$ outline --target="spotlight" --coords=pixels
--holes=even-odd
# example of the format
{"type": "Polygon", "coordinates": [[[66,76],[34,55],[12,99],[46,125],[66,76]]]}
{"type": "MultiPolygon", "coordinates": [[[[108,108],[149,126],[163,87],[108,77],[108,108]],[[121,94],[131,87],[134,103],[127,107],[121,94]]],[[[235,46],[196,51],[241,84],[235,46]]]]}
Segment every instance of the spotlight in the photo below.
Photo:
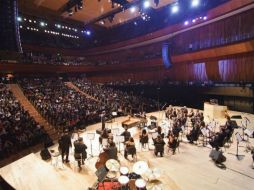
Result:
{"type": "Polygon", "coordinates": [[[192,0],[191,6],[193,7],[197,7],[200,3],[200,0],[192,0]]]}
{"type": "Polygon", "coordinates": [[[184,24],[185,25],[187,26],[189,23],[189,21],[185,21],[184,24]]]}
{"type": "Polygon", "coordinates": [[[150,6],[150,2],[147,0],[145,2],[144,0],[143,7],[145,8],[149,8],[150,6]]]}
{"type": "Polygon", "coordinates": [[[56,27],[60,29],[61,27],[61,25],[60,24],[55,25],[58,26],[56,27]]]}
{"type": "Polygon", "coordinates": [[[137,26],[137,22],[135,20],[134,25],[137,26]]]}
{"type": "Polygon", "coordinates": [[[207,20],[207,16],[205,16],[204,15],[203,20],[207,20]]]}
{"type": "Polygon", "coordinates": [[[194,19],[193,18],[192,23],[195,23],[196,21],[196,19],[194,19]]]}
{"type": "Polygon", "coordinates": [[[40,26],[43,27],[46,25],[44,22],[40,22],[40,26]]]}
{"type": "Polygon", "coordinates": [[[179,11],[179,7],[178,4],[174,4],[171,9],[171,11],[173,14],[178,12],[179,11]]]}
{"type": "Polygon", "coordinates": [[[86,35],[90,36],[91,35],[91,31],[88,30],[84,33],[86,33],[86,35]]]}
{"type": "Polygon", "coordinates": [[[22,21],[22,18],[21,17],[17,17],[17,21],[20,22],[22,21]]]}
{"type": "Polygon", "coordinates": [[[136,10],[136,6],[135,8],[134,6],[130,8],[131,13],[134,13],[136,10]]]}

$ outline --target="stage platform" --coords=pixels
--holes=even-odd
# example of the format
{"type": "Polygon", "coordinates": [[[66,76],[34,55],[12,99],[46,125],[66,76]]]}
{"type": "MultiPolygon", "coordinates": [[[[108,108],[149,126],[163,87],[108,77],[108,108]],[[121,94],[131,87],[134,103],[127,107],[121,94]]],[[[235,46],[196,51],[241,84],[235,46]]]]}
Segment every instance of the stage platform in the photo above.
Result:
{"type": "MultiPolygon", "coordinates": [[[[225,163],[225,169],[218,168],[209,157],[211,148],[202,146],[202,144],[196,145],[187,143],[184,136],[183,141],[180,145],[179,152],[177,150],[176,155],[172,155],[166,148],[164,157],[154,157],[153,150],[141,149],[138,138],[139,134],[139,130],[135,127],[128,129],[134,137],[137,149],[137,160],[147,161],[151,168],[155,167],[160,169],[162,174],[163,190],[222,190],[249,190],[253,189],[254,183],[254,169],[252,169],[252,161],[251,154],[246,152],[247,142],[241,142],[239,148],[239,154],[246,155],[239,160],[233,155],[228,153],[236,153],[236,140],[224,153],[227,159],[225,163]]],[[[95,164],[98,158],[100,152],[99,141],[99,135],[95,134],[95,130],[101,127],[100,123],[87,127],[87,131],[81,134],[88,148],[88,154],[92,153],[94,157],[90,156],[83,167],[82,171],[78,172],[77,164],[74,160],[73,155],[73,148],[70,153],[70,164],[62,164],[60,159],[58,165],[55,166],[55,162],[48,161],[48,162],[41,160],[39,152],[27,156],[0,169],[0,175],[11,185],[18,190],[68,190],[72,189],[77,190],[84,190],[92,186],[96,181],[95,170],[95,164]],[[94,133],[96,138],[90,142],[87,138],[87,133],[94,133]]],[[[106,124],[106,128],[117,129],[121,132],[124,130],[121,126],[121,122],[127,117],[120,117],[110,124],[106,124]]],[[[123,147],[121,144],[119,156],[119,159],[122,166],[127,166],[132,172],[133,161],[125,160],[123,156],[123,147]]],[[[165,115],[162,111],[147,114],[147,119],[152,115],[157,117],[159,124],[166,123],[165,115]]],[[[251,122],[249,126],[254,128],[254,115],[228,111],[229,115],[241,115],[248,118],[251,122]]],[[[214,120],[222,125],[225,121],[225,119],[214,120]]],[[[250,139],[249,145],[254,145],[254,139],[250,139]]],[[[57,150],[57,144],[49,149],[57,150]]],[[[154,148],[150,139],[150,149],[154,148]]],[[[208,123],[212,118],[205,118],[208,123]]],[[[237,120],[239,126],[242,120],[237,120]]],[[[73,140],[78,139],[75,134],[73,140]]],[[[241,133],[241,129],[235,130],[241,133]]]]}

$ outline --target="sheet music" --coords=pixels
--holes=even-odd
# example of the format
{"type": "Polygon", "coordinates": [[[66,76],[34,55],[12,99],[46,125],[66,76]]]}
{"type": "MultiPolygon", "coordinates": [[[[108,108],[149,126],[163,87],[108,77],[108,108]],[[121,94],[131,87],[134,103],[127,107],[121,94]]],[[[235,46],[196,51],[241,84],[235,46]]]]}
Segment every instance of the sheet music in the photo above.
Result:
{"type": "Polygon", "coordinates": [[[238,142],[241,142],[242,141],[242,137],[241,137],[240,133],[237,132],[235,135],[238,142]]]}
{"type": "Polygon", "coordinates": [[[115,139],[116,143],[123,143],[125,141],[124,136],[118,135],[117,135],[115,139]]]}
{"type": "Polygon", "coordinates": [[[90,140],[94,140],[95,136],[95,133],[87,133],[87,138],[90,140]]]}

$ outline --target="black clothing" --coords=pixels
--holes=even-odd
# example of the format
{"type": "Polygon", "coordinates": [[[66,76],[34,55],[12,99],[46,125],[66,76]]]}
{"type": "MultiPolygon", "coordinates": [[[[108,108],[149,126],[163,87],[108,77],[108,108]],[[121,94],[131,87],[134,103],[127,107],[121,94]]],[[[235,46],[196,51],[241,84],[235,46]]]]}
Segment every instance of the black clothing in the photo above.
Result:
{"type": "Polygon", "coordinates": [[[75,141],[74,144],[74,157],[77,161],[78,159],[78,166],[81,167],[81,161],[83,165],[84,161],[87,157],[87,151],[86,153],[87,146],[84,144],[78,141],[75,141]]]}
{"type": "Polygon", "coordinates": [[[129,131],[125,131],[120,135],[123,136],[124,136],[125,142],[128,141],[131,136],[131,135],[129,131]]]}
{"type": "Polygon", "coordinates": [[[159,140],[157,138],[154,142],[155,150],[155,152],[154,152],[156,156],[157,156],[159,152],[161,157],[162,157],[164,153],[164,147],[165,143],[163,139],[159,140]]]}
{"type": "Polygon", "coordinates": [[[71,139],[70,135],[66,134],[64,134],[59,141],[59,147],[61,151],[62,155],[62,161],[64,161],[64,155],[66,155],[66,161],[68,161],[69,152],[69,148],[73,145],[71,143],[71,139]]]}

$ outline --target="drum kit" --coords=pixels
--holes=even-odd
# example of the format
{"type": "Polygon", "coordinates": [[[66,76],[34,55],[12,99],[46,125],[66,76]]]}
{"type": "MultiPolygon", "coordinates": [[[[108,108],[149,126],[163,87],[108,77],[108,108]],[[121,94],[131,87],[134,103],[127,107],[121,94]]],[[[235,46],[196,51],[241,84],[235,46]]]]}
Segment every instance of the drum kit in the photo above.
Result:
{"type": "Polygon", "coordinates": [[[106,162],[106,167],[109,171],[107,175],[108,178],[112,180],[117,178],[118,183],[119,182],[121,190],[122,189],[133,189],[129,187],[131,183],[134,184],[137,190],[161,190],[163,189],[162,184],[162,182],[158,180],[160,178],[161,174],[160,170],[158,168],[150,169],[148,166],[147,162],[143,161],[139,161],[134,164],[132,168],[133,174],[129,173],[129,168],[125,166],[120,166],[120,164],[117,160],[111,159],[106,162]],[[131,176],[138,176],[138,177],[133,179],[131,176]]]}

